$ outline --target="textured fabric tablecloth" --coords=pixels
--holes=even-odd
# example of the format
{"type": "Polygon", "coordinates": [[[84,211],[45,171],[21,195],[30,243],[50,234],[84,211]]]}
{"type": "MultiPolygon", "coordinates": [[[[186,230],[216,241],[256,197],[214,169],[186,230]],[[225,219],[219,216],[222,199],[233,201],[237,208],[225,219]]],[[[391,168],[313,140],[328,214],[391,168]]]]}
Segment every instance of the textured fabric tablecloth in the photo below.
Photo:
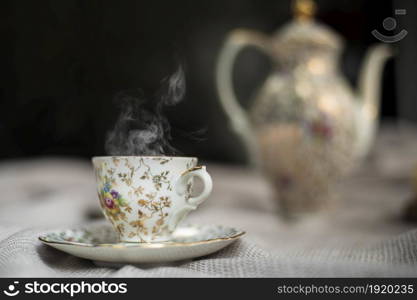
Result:
{"type": "Polygon", "coordinates": [[[238,227],[247,231],[247,235],[229,247],[215,254],[198,259],[161,265],[126,265],[117,269],[97,267],[90,261],[77,258],[41,244],[37,238],[40,233],[58,228],[86,226],[99,214],[92,171],[89,162],[76,160],[51,158],[23,161],[4,161],[0,165],[0,276],[44,276],[185,277],[247,277],[328,276],[417,276],[417,223],[406,223],[401,217],[404,207],[412,197],[412,189],[408,179],[413,165],[417,162],[417,136],[415,131],[409,129],[399,131],[393,128],[386,128],[380,136],[372,155],[359,171],[343,182],[340,188],[340,206],[333,211],[309,217],[296,222],[286,222],[277,215],[271,190],[263,178],[255,172],[245,168],[207,164],[214,181],[214,191],[210,199],[187,218],[189,223],[209,224],[216,223],[238,227]]]}

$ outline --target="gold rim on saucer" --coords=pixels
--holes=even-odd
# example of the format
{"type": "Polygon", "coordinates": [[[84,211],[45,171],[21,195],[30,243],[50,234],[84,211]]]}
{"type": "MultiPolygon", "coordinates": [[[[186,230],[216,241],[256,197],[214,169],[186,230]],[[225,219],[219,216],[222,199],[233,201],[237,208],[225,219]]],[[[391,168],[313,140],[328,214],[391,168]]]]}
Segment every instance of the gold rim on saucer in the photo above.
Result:
{"type": "Polygon", "coordinates": [[[56,244],[76,246],[87,247],[100,247],[123,248],[133,247],[148,248],[155,248],[174,247],[183,246],[185,247],[197,245],[213,243],[213,242],[234,240],[244,235],[247,232],[235,229],[238,232],[228,237],[214,238],[200,241],[190,242],[168,242],[146,243],[130,243],[126,242],[112,243],[86,243],[67,241],[52,241],[48,238],[45,238],[45,235],[37,237],[42,242],[48,244],[56,244]]]}

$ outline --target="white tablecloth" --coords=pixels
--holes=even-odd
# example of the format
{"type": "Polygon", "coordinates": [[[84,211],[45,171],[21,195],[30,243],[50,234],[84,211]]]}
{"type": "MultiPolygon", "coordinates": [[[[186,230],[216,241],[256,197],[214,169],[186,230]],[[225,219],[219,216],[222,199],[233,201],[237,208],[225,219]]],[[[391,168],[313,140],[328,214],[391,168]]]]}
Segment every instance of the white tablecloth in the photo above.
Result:
{"type": "Polygon", "coordinates": [[[361,169],[343,182],[339,190],[341,197],[340,206],[332,211],[305,218],[296,222],[287,222],[278,216],[270,187],[259,174],[243,167],[208,164],[208,169],[214,180],[214,191],[210,199],[188,217],[187,222],[205,224],[216,223],[238,227],[247,231],[247,235],[229,247],[217,253],[198,259],[161,265],[128,265],[118,268],[97,267],[90,261],[77,258],[41,244],[37,238],[40,233],[57,228],[88,226],[94,216],[100,216],[90,162],[69,159],[47,158],[23,161],[3,161],[0,165],[0,276],[72,276],[191,277],[224,277],[351,276],[417,276],[417,223],[406,223],[402,217],[404,207],[413,195],[408,179],[413,163],[417,162],[417,134],[411,130],[398,131],[389,127],[380,136],[371,157],[361,169]]]}

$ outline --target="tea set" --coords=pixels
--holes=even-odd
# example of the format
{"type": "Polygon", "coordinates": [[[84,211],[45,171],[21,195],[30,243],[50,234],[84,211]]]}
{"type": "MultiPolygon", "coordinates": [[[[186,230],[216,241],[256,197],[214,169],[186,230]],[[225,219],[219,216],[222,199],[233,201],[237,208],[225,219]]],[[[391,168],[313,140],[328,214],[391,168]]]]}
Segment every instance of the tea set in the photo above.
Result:
{"type": "Polygon", "coordinates": [[[229,245],[243,235],[243,231],[229,227],[217,225],[179,225],[189,212],[195,210],[202,202],[208,198],[212,190],[212,180],[205,166],[197,166],[197,157],[144,156],[107,156],[92,158],[97,185],[97,192],[102,212],[110,224],[96,224],[86,228],[59,230],[47,233],[39,237],[40,241],[50,246],[76,256],[94,261],[98,264],[109,263],[158,263],[195,258],[213,253],[229,245]],[[194,177],[199,177],[205,187],[198,196],[192,196],[194,177]]]}
{"type": "MultiPolygon", "coordinates": [[[[366,55],[360,73],[358,91],[352,89],[340,70],[339,62],[343,47],[343,40],[335,31],[314,19],[315,5],[312,0],[296,0],[294,6],[294,19],[270,37],[260,32],[244,29],[233,30],[228,36],[220,52],[216,70],[216,84],[220,102],[235,132],[241,137],[253,164],[262,170],[276,192],[278,202],[285,216],[297,217],[314,212],[333,205],[334,199],[331,187],[365,157],[369,151],[377,130],[383,66],[392,54],[386,43],[373,46],[366,55]],[[249,46],[256,48],[271,58],[275,68],[258,91],[252,106],[248,112],[241,107],[233,90],[233,65],[240,51],[249,46]]],[[[98,196],[103,213],[112,226],[51,232],[40,237],[45,244],[77,256],[101,262],[125,263],[163,262],[197,257],[215,252],[235,241],[245,233],[241,230],[222,226],[181,225],[182,221],[190,211],[195,210],[211,193],[212,181],[204,166],[197,166],[197,159],[192,157],[147,156],[109,156],[93,158],[98,196]],[[192,196],[194,176],[199,178],[205,186],[199,196],[192,196]]]]}

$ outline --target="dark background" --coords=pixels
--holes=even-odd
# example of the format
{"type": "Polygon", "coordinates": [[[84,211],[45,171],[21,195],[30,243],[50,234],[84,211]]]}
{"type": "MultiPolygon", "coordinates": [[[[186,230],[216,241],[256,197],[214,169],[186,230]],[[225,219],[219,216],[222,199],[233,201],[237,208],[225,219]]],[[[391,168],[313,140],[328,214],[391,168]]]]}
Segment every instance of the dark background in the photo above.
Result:
{"type": "MultiPolygon", "coordinates": [[[[1,159],[52,155],[57,156],[74,156],[88,158],[95,155],[103,155],[105,134],[113,125],[118,113],[113,96],[122,89],[141,88],[149,97],[155,93],[162,79],[172,73],[180,62],[185,66],[187,81],[186,100],[166,112],[173,129],[173,144],[185,155],[195,155],[208,160],[239,163],[245,160],[245,152],[237,137],[229,129],[226,118],[219,105],[214,83],[214,69],[218,53],[227,32],[238,27],[253,28],[269,34],[291,19],[290,1],[229,0],[203,1],[138,1],[68,0],[8,1],[2,0],[0,12],[1,48],[0,121],[1,159]]],[[[342,70],[354,86],[361,61],[368,46],[378,41],[369,33],[375,28],[386,34],[382,26],[382,19],[394,15],[394,8],[407,8],[407,16],[396,17],[399,29],[405,28],[410,32],[405,39],[395,44],[397,56],[389,61],[384,76],[382,112],[383,121],[417,120],[417,75],[415,66],[417,59],[417,11],[416,2],[411,0],[398,1],[389,0],[379,1],[317,1],[318,7],[317,19],[330,26],[347,39],[341,63],[342,70]]],[[[254,51],[246,50],[241,54],[236,69],[236,90],[245,106],[250,105],[251,96],[270,70],[269,60],[254,51]]]]}

